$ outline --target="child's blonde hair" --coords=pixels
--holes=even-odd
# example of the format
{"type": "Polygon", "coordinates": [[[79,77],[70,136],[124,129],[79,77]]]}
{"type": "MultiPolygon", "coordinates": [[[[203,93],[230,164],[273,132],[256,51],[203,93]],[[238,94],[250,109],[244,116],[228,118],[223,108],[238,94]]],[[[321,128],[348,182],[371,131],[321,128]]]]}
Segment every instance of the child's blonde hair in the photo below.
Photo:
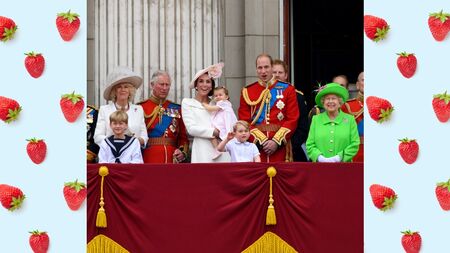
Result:
{"type": "Polygon", "coordinates": [[[114,122],[119,123],[123,122],[127,124],[128,124],[128,114],[123,111],[119,110],[112,113],[109,118],[110,120],[110,122],[114,122]]]}
{"type": "Polygon", "coordinates": [[[214,92],[219,90],[223,90],[225,94],[228,98],[229,100],[229,93],[227,88],[223,86],[217,86],[219,87],[215,87],[213,91],[214,91],[214,92]]]}
{"type": "Polygon", "coordinates": [[[250,126],[248,122],[246,121],[241,120],[237,121],[233,127],[233,131],[236,132],[237,130],[237,126],[239,125],[243,126],[246,130],[249,130],[250,126]]]}

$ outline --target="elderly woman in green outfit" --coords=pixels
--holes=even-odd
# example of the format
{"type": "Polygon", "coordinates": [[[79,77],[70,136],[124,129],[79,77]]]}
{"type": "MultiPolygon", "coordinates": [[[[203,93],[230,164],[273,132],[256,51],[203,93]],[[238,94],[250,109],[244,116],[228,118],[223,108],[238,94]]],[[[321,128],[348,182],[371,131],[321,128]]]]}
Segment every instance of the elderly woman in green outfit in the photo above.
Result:
{"type": "Polygon", "coordinates": [[[338,83],[328,83],[316,96],[315,101],[317,105],[325,109],[325,111],[313,117],[306,143],[306,146],[308,155],[313,162],[351,162],[358,150],[360,142],[356,122],[353,116],[340,111],[340,107],[345,103],[349,96],[348,91],[338,83]]]}

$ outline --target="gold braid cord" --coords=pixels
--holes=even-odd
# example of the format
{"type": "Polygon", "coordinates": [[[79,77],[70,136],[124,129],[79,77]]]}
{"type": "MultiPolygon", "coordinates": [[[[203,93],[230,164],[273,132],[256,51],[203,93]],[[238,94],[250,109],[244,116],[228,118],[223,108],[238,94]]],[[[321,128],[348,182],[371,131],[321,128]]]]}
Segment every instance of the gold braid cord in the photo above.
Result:
{"type": "MultiPolygon", "coordinates": [[[[263,103],[267,103],[270,102],[271,97],[270,90],[267,88],[261,92],[261,93],[257,100],[253,101],[249,99],[247,88],[244,88],[242,93],[244,100],[248,105],[252,107],[257,105],[259,104],[260,105],[258,111],[256,115],[251,123],[251,125],[254,125],[260,116],[264,107],[263,103]]],[[[251,117],[252,117],[254,113],[252,110],[251,117]]]]}
{"type": "Polygon", "coordinates": [[[150,128],[153,123],[158,115],[159,115],[160,110],[160,106],[156,106],[152,112],[148,115],[144,113],[144,117],[147,118],[151,118],[148,124],[147,123],[147,128],[150,128]]]}
{"type": "Polygon", "coordinates": [[[286,137],[286,136],[291,130],[287,128],[283,127],[282,127],[277,131],[272,139],[274,141],[279,145],[281,146],[282,144],[287,142],[286,137]]]}
{"type": "Polygon", "coordinates": [[[255,139],[255,143],[257,141],[261,144],[267,140],[268,138],[262,131],[257,128],[253,128],[250,132],[255,139]]]}
{"type": "Polygon", "coordinates": [[[105,166],[101,166],[99,169],[99,174],[102,178],[101,177],[100,196],[100,204],[99,202],[100,207],[97,214],[96,223],[96,227],[102,228],[106,228],[107,226],[107,222],[106,213],[104,207],[105,204],[104,201],[103,193],[104,179],[109,173],[109,171],[107,167],[105,166]]]}
{"type": "Polygon", "coordinates": [[[272,178],[276,175],[277,171],[276,170],[273,166],[270,166],[267,170],[266,172],[269,178],[270,182],[269,202],[269,204],[266,217],[266,225],[276,225],[276,218],[275,211],[273,203],[274,203],[273,194],[273,190],[272,192],[273,186],[272,178]]]}

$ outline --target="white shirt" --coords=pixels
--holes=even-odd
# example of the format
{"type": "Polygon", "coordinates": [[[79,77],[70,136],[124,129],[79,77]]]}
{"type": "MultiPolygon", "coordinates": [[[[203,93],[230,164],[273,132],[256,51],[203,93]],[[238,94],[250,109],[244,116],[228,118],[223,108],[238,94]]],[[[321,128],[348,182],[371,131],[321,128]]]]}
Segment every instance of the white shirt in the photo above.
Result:
{"type": "MultiPolygon", "coordinates": [[[[119,159],[121,163],[143,163],[143,160],[140,147],[140,144],[137,138],[133,138],[132,142],[130,146],[124,149],[123,153],[119,156],[119,159]]],[[[116,158],[111,150],[111,148],[107,143],[105,138],[99,146],[100,146],[99,155],[98,153],[99,163],[114,163],[116,162],[116,158]]]]}
{"type": "MultiPolygon", "coordinates": [[[[137,138],[141,137],[146,145],[148,138],[147,131],[145,123],[144,116],[143,108],[139,105],[137,105],[130,103],[130,109],[126,112],[128,116],[128,130],[127,134],[133,136],[137,138]]],[[[110,122],[109,117],[113,112],[117,111],[114,103],[110,102],[109,104],[101,106],[98,113],[98,118],[96,127],[94,135],[94,140],[97,145],[100,145],[105,138],[114,134],[110,126],[110,122]]]]}
{"type": "Polygon", "coordinates": [[[232,162],[252,162],[254,161],[254,157],[260,154],[260,153],[256,145],[247,141],[245,142],[240,142],[235,138],[234,138],[226,144],[225,149],[230,153],[232,162]]]}

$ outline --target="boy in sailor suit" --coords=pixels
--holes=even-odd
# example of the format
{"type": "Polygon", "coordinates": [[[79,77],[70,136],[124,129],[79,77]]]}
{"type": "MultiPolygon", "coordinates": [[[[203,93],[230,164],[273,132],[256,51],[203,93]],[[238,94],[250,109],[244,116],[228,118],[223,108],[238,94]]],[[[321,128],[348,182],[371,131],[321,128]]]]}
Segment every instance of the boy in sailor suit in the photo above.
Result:
{"type": "Polygon", "coordinates": [[[106,138],[101,142],[98,156],[99,158],[99,163],[143,163],[142,155],[141,153],[139,140],[134,137],[126,135],[124,134],[128,127],[128,117],[127,113],[120,111],[116,111],[110,115],[110,126],[114,134],[106,138]]]}

